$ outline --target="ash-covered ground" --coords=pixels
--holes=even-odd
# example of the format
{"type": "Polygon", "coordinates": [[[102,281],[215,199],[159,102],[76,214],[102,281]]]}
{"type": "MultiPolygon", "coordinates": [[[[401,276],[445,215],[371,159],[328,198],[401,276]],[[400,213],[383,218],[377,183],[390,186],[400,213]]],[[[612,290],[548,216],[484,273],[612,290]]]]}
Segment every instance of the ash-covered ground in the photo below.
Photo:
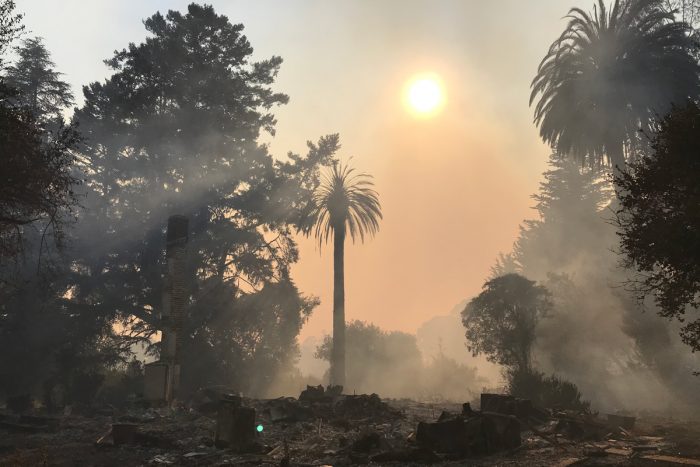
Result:
{"type": "Polygon", "coordinates": [[[118,410],[110,407],[92,408],[69,407],[59,416],[32,411],[22,414],[3,411],[0,417],[0,466],[52,466],[227,465],[332,466],[349,465],[515,465],[538,466],[601,465],[700,465],[700,423],[655,415],[631,416],[567,412],[533,407],[531,403],[507,396],[484,394],[481,399],[482,410],[473,409],[469,404],[423,403],[407,400],[383,400],[377,395],[343,395],[310,387],[297,398],[264,400],[232,398],[213,390],[203,391],[189,403],[171,408],[133,408],[118,410]],[[254,419],[241,419],[238,412],[252,414],[254,408],[254,419]]]}

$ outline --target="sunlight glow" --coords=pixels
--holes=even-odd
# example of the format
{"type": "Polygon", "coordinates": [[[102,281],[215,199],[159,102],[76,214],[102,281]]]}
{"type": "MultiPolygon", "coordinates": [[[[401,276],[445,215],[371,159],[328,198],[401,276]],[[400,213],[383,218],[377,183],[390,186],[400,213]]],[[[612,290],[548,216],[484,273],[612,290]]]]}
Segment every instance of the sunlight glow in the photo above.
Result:
{"type": "Polygon", "coordinates": [[[407,87],[406,98],[409,108],[418,115],[426,116],[435,114],[441,107],[444,101],[444,93],[439,79],[431,74],[413,78],[407,87]]]}

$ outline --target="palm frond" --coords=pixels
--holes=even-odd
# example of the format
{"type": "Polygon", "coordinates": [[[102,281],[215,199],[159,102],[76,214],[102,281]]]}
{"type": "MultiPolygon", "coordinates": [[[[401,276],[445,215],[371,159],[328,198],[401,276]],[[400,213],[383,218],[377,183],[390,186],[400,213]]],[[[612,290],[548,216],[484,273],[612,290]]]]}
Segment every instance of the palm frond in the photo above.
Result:
{"type": "Polygon", "coordinates": [[[305,231],[307,235],[313,230],[314,236],[319,240],[319,244],[325,243],[332,239],[333,234],[341,230],[349,234],[353,242],[358,238],[363,242],[366,235],[374,236],[379,229],[379,221],[382,217],[378,194],[374,189],[373,177],[367,174],[359,173],[347,165],[335,164],[328,173],[324,174],[320,185],[312,199],[313,206],[311,212],[311,217],[313,228],[305,231]]]}
{"type": "Polygon", "coordinates": [[[663,0],[615,0],[609,9],[603,0],[596,0],[593,11],[589,13],[579,8],[572,8],[566,17],[567,24],[563,32],[552,44],[538,67],[538,71],[531,84],[530,105],[534,105],[534,121],[540,130],[540,136],[556,150],[569,152],[581,161],[597,165],[609,158],[609,145],[614,144],[624,145],[641,128],[648,129],[656,117],[665,113],[672,105],[700,95],[700,68],[693,56],[697,45],[690,36],[688,25],[674,21],[673,16],[663,8],[663,0]]]}

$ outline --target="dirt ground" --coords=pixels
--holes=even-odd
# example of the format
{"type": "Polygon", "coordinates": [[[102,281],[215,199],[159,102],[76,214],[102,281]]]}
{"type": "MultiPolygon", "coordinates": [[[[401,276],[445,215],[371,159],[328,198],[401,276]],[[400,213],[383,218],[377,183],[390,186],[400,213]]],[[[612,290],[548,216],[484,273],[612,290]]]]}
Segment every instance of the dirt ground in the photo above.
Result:
{"type": "Polygon", "coordinates": [[[348,396],[332,402],[301,402],[291,398],[268,400],[243,400],[243,406],[255,408],[257,431],[254,444],[243,450],[216,446],[216,406],[204,403],[195,408],[114,410],[110,409],[74,411],[58,416],[23,416],[0,413],[0,466],[106,466],[177,465],[194,466],[253,465],[306,466],[377,465],[566,466],[588,466],[592,465],[631,466],[700,465],[700,422],[674,420],[661,417],[639,418],[631,429],[609,429],[601,417],[586,418],[551,413],[547,420],[521,422],[520,446],[489,455],[458,455],[439,452],[416,441],[418,422],[434,422],[462,412],[462,404],[419,403],[407,400],[382,401],[376,396],[348,396]],[[126,423],[135,425],[135,436],[124,444],[116,444],[110,430],[113,423],[126,423]]]}

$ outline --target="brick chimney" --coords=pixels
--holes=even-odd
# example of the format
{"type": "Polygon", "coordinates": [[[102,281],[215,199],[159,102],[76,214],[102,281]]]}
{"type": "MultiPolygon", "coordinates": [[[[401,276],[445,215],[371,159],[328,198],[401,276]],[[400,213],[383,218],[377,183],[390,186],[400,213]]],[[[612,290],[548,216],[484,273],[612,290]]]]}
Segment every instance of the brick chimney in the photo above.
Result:
{"type": "Polygon", "coordinates": [[[185,272],[186,250],[188,238],[188,218],[181,215],[173,215],[168,220],[166,239],[166,255],[167,269],[164,288],[162,309],[163,325],[161,345],[161,362],[168,365],[168,372],[166,394],[166,401],[171,402],[177,394],[179,383],[183,319],[187,297],[185,285],[185,272]]]}

